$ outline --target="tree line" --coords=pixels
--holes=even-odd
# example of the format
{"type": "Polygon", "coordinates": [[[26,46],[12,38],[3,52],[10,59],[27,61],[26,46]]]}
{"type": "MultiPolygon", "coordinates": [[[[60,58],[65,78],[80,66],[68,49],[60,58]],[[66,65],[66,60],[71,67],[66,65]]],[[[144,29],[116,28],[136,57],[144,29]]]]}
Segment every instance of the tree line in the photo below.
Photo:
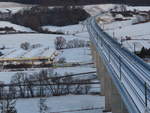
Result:
{"type": "MultiPolygon", "coordinates": [[[[33,74],[24,73],[20,72],[15,74],[11,79],[10,85],[6,87],[4,83],[2,81],[0,84],[0,97],[1,99],[5,97],[6,94],[10,94],[11,96],[11,98],[25,98],[40,97],[57,96],[71,94],[88,94],[88,93],[90,89],[90,84],[88,84],[91,80],[89,79],[85,80],[81,80],[78,78],[73,77],[69,76],[61,77],[59,76],[63,76],[56,73],[54,73],[52,69],[48,70],[41,70],[40,72],[32,73],[33,74]],[[84,84],[72,84],[74,83],[86,83],[84,84]],[[63,84],[64,83],[66,84],[63,84]]],[[[64,74],[67,75],[68,73],[64,74]]]]}
{"type": "Polygon", "coordinates": [[[141,5],[145,5],[149,6],[150,5],[150,1],[148,0],[0,0],[0,2],[15,2],[27,4],[39,4],[52,6],[53,4],[53,6],[60,5],[83,5],[98,4],[110,3],[121,4],[121,3],[135,6],[137,5],[139,6],[141,5]]]}

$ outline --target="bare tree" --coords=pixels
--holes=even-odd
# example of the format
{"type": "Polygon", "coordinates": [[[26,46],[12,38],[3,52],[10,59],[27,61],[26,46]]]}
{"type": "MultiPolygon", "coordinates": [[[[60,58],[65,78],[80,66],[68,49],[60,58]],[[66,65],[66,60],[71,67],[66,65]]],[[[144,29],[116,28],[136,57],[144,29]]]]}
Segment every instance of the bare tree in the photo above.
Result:
{"type": "Polygon", "coordinates": [[[46,99],[44,98],[40,98],[39,103],[39,113],[48,113],[49,108],[48,107],[46,104],[46,99]]]}
{"type": "Polygon", "coordinates": [[[25,50],[31,49],[30,48],[30,43],[26,42],[25,42],[21,44],[20,47],[25,50]]]}
{"type": "Polygon", "coordinates": [[[26,87],[21,85],[24,83],[25,83],[25,76],[27,76],[27,73],[16,73],[13,77],[12,75],[11,82],[12,83],[17,83],[18,85],[19,92],[20,94],[19,93],[20,97],[25,97],[25,93],[26,87]]]}
{"type": "Polygon", "coordinates": [[[55,48],[58,50],[65,48],[66,44],[66,42],[65,38],[60,36],[61,37],[56,37],[55,42],[55,48]]]}
{"type": "Polygon", "coordinates": [[[15,107],[16,103],[16,100],[13,99],[10,93],[5,93],[5,95],[4,95],[2,100],[0,100],[0,112],[3,113],[17,113],[17,111],[15,107]]]}
{"type": "Polygon", "coordinates": [[[58,63],[66,63],[66,58],[62,57],[60,59],[59,57],[58,63]]]}

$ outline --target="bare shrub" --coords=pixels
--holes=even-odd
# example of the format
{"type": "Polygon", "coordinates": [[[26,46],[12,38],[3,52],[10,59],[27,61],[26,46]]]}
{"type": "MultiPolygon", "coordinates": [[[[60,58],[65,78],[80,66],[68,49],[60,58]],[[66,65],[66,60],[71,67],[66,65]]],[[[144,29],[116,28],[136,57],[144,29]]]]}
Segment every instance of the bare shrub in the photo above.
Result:
{"type": "Polygon", "coordinates": [[[25,50],[31,49],[30,48],[30,43],[28,42],[23,42],[25,43],[21,43],[20,48],[24,49],[25,50]]]}
{"type": "MultiPolygon", "coordinates": [[[[62,76],[64,76],[65,77],[61,77],[62,75],[58,74],[59,73],[54,73],[52,69],[49,70],[41,70],[41,71],[37,73],[38,72],[31,74],[23,73],[19,73],[15,74],[12,78],[11,83],[17,84],[17,86],[13,85],[10,87],[8,92],[10,93],[13,98],[22,97],[20,98],[33,97],[42,97],[53,96],[57,96],[69,94],[87,94],[90,88],[90,86],[85,84],[85,85],[79,83],[86,82],[91,82],[89,81],[80,80],[79,78],[73,77],[70,76],[71,73],[66,73],[62,76]],[[73,84],[71,83],[76,83],[76,82],[80,84],[73,84]]],[[[1,89],[3,88],[2,86],[1,89]]]]}
{"type": "Polygon", "coordinates": [[[62,57],[60,59],[59,57],[58,63],[66,63],[66,58],[62,57]]]}
{"type": "Polygon", "coordinates": [[[55,48],[58,50],[65,48],[66,42],[65,38],[60,36],[61,37],[56,37],[55,42],[55,48]]]}
{"type": "Polygon", "coordinates": [[[0,112],[3,113],[17,113],[17,111],[15,107],[16,103],[16,100],[13,99],[10,93],[5,93],[5,95],[3,95],[3,99],[1,100],[0,101],[0,112]]]}
{"type": "Polygon", "coordinates": [[[39,107],[38,105],[39,109],[39,113],[48,113],[48,107],[46,103],[46,99],[44,98],[40,98],[39,103],[39,107]]]}
{"type": "Polygon", "coordinates": [[[38,48],[42,46],[41,44],[34,44],[30,47],[32,48],[35,49],[33,48],[38,48]]]}
{"type": "Polygon", "coordinates": [[[75,39],[68,41],[66,47],[67,48],[74,48],[85,47],[89,46],[89,45],[88,41],[76,39],[75,39]]]}

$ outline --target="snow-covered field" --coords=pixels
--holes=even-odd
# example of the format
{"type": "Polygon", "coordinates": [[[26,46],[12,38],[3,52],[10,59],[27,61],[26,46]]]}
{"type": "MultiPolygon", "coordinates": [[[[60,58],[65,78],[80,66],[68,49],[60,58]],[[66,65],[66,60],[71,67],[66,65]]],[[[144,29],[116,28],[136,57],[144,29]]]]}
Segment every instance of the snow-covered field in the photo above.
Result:
{"type": "Polygon", "coordinates": [[[127,9],[133,11],[133,10],[142,11],[150,11],[150,7],[148,6],[134,6],[136,7],[132,6],[128,6],[127,9]]]}
{"type": "MultiPolygon", "coordinates": [[[[150,46],[150,33],[149,29],[150,25],[150,22],[147,23],[134,25],[128,25],[130,26],[126,25],[128,26],[125,25],[125,27],[123,26],[120,27],[122,28],[115,28],[112,30],[107,30],[106,32],[110,34],[111,36],[115,35],[113,36],[119,40],[121,40],[121,38],[124,39],[127,37],[125,36],[131,37],[132,40],[128,40],[123,42],[123,46],[127,48],[131,51],[133,52],[134,50],[134,45],[136,50],[134,51],[140,51],[142,47],[148,48],[149,50],[150,46]],[[140,39],[138,40],[135,39],[140,39]],[[147,39],[145,40],[142,39],[147,39]]],[[[106,25],[106,28],[110,29],[109,28],[108,26],[110,25],[106,25]]],[[[120,21],[119,25],[121,23],[120,21]]],[[[116,23],[117,25],[117,22],[116,23]]]]}
{"type": "MultiPolygon", "coordinates": [[[[0,43],[1,47],[4,46],[7,48],[3,50],[0,51],[5,54],[4,55],[0,57],[10,58],[23,57],[28,57],[45,56],[50,56],[55,50],[55,48],[54,41],[56,37],[61,36],[66,37],[64,38],[68,41],[74,39],[79,39],[88,41],[90,39],[87,37],[82,37],[83,34],[78,34],[78,36],[66,35],[59,35],[45,34],[41,34],[35,33],[37,34],[32,33],[34,34],[16,34],[0,35],[0,43]],[[41,44],[41,47],[33,49],[28,49],[30,50],[26,51],[20,48],[21,43],[25,43],[23,42],[29,42],[31,45],[36,44],[41,44]]],[[[82,48],[84,49],[79,49],[80,52],[84,52],[83,51],[87,53],[88,51],[89,50],[82,48]]],[[[71,49],[74,51],[79,54],[78,50],[71,49]]],[[[64,50],[65,53],[67,53],[67,50],[64,50]]],[[[69,53],[71,54],[72,53],[73,55],[73,52],[69,53]]],[[[83,54],[82,57],[84,57],[83,54]]]]}
{"type": "Polygon", "coordinates": [[[11,11],[11,13],[15,13],[24,8],[27,8],[33,6],[31,5],[26,5],[18,3],[10,2],[0,2],[0,12],[7,12],[11,11]]]}
{"type": "MultiPolygon", "coordinates": [[[[83,66],[69,67],[55,68],[53,69],[54,73],[58,73],[58,75],[64,76],[66,72],[67,73],[71,74],[82,73],[91,72],[96,71],[96,68],[92,66],[94,65],[85,65],[87,66],[83,66]]],[[[17,73],[26,73],[30,74],[38,72],[42,70],[43,69],[47,69],[49,68],[45,68],[39,69],[40,68],[35,69],[29,68],[31,69],[28,69],[24,71],[10,71],[0,72],[0,79],[1,77],[0,81],[3,81],[5,83],[10,83],[11,77],[17,73]]],[[[84,74],[85,78],[89,77],[86,75],[85,75],[84,74]]],[[[81,76],[83,76],[82,74],[81,76]]]]}
{"type": "Polygon", "coordinates": [[[58,59],[62,57],[66,58],[66,61],[69,62],[76,62],[87,63],[91,63],[92,62],[91,59],[92,61],[91,50],[92,49],[88,48],[84,47],[86,48],[75,48],[62,50],[61,54],[58,56],[58,59]]]}
{"type": "MultiPolygon", "coordinates": [[[[67,111],[63,113],[102,113],[102,111],[104,108],[105,103],[104,102],[104,97],[100,96],[82,95],[76,95],[78,96],[72,95],[68,95],[70,96],[60,96],[47,98],[46,103],[48,107],[49,108],[48,113],[54,113],[52,112],[58,113],[56,112],[67,111]],[[85,109],[93,109],[91,110],[83,110],[85,109]],[[99,108],[97,109],[93,110],[95,109],[93,108],[99,108]],[[74,112],[71,112],[72,111],[74,112]]],[[[38,98],[36,99],[18,99],[16,105],[16,106],[18,113],[38,113],[39,111],[39,100],[38,98]]]]}
{"type": "MultiPolygon", "coordinates": [[[[89,37],[88,33],[84,30],[83,32],[82,30],[82,26],[80,25],[74,25],[74,27],[70,26],[58,28],[55,30],[60,29],[65,31],[63,32],[68,32],[68,34],[66,35],[62,35],[40,34],[16,34],[0,35],[0,45],[5,45],[7,49],[1,50],[4,54],[5,55],[1,57],[7,58],[24,57],[47,56],[51,56],[50,55],[55,49],[54,41],[57,36],[63,36],[67,41],[78,38],[78,39],[82,40],[89,41],[89,37]],[[27,51],[20,49],[20,44],[24,42],[30,42],[30,44],[41,44],[42,46],[38,48],[29,50],[27,51]],[[69,34],[75,34],[73,35],[67,35],[69,34]]],[[[49,113],[54,112],[68,111],[71,113],[101,113],[104,108],[105,103],[104,102],[104,97],[99,96],[83,95],[67,95],[69,96],[65,96],[53,97],[47,98],[46,102],[49,109],[49,113]],[[85,110],[88,109],[90,110],[85,110]]],[[[59,55],[58,58],[62,57],[66,58],[67,63],[68,62],[74,62],[91,63],[92,61],[90,49],[91,48],[74,48],[61,50],[59,55]]],[[[17,99],[16,104],[16,108],[18,112],[19,113],[27,113],[31,112],[34,113],[38,113],[39,111],[39,100],[40,99],[37,98],[33,99],[17,99]]],[[[54,73],[58,72],[57,73],[63,76],[66,73],[72,73],[72,74],[89,72],[92,71],[96,71],[96,68],[92,65],[87,65],[85,66],[68,67],[60,68],[56,68],[54,69],[54,73]]],[[[17,71],[13,72],[0,72],[0,81],[4,81],[4,83],[10,83],[11,78],[15,73],[16,75],[17,71]]],[[[93,84],[95,85],[91,85],[91,88],[89,92],[100,92],[100,85],[98,84],[93,84]]],[[[30,74],[37,72],[38,72],[42,69],[29,69],[25,71],[21,71],[30,74]]],[[[92,75],[93,76],[95,76],[95,74],[89,74],[85,75],[81,75],[77,77],[80,79],[84,79],[88,78],[92,75]]],[[[53,27],[49,27],[50,29],[52,28],[53,30],[53,27]]],[[[98,82],[97,80],[92,81],[95,82],[93,81],[98,82]]]]}
{"type": "Polygon", "coordinates": [[[78,24],[76,25],[72,25],[60,27],[54,26],[43,26],[42,28],[45,30],[56,32],[56,31],[64,33],[69,35],[74,34],[80,33],[81,32],[86,31],[86,30],[85,26],[78,24]]]}
{"type": "Polygon", "coordinates": [[[22,26],[14,24],[8,21],[0,21],[0,28],[11,27],[15,30],[17,31],[26,32],[36,32],[31,29],[23,26],[22,26]]]}
{"type": "Polygon", "coordinates": [[[84,8],[90,15],[94,16],[104,11],[107,11],[113,8],[114,8],[115,5],[113,4],[103,4],[105,5],[101,4],[99,5],[90,5],[84,6],[84,8]]]}
{"type": "Polygon", "coordinates": [[[55,50],[54,40],[56,36],[52,35],[44,34],[10,34],[12,35],[8,34],[10,35],[0,35],[0,41],[1,39],[0,44],[1,46],[5,46],[7,48],[3,50],[0,51],[5,54],[4,55],[0,57],[6,58],[10,58],[23,57],[30,57],[47,56],[51,56],[51,55],[55,50]],[[31,45],[35,44],[39,44],[42,46],[40,47],[27,50],[24,50],[20,48],[20,45],[25,42],[29,42],[31,45]]]}
{"type": "MultiPolygon", "coordinates": [[[[130,50],[131,52],[136,51],[140,51],[142,47],[149,48],[150,48],[150,32],[149,30],[150,26],[150,22],[141,23],[137,24],[134,25],[133,22],[137,21],[138,18],[137,15],[133,15],[133,17],[124,17],[120,14],[115,17],[111,17],[113,16],[109,13],[102,15],[100,15],[97,19],[97,20],[101,20],[99,22],[100,27],[104,29],[104,31],[108,33],[108,34],[114,38],[115,38],[120,44],[122,39],[122,42],[123,46],[130,50]],[[114,21],[114,20],[116,17],[124,19],[126,19],[127,20],[119,21],[114,21]],[[127,38],[128,37],[132,38],[130,40],[126,40],[127,38]],[[104,21],[101,21],[102,19],[104,21]]],[[[136,8],[143,11],[145,9],[146,11],[149,10],[148,7],[128,7],[126,8],[130,10],[136,8]]]]}

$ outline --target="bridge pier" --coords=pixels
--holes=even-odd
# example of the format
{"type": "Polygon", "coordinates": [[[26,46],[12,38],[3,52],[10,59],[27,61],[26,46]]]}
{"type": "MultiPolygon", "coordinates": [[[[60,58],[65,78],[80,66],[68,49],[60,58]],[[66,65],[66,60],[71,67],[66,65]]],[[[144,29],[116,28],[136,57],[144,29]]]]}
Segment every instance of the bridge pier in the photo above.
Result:
{"type": "Polygon", "coordinates": [[[92,54],[92,57],[93,61],[95,64],[96,68],[96,72],[98,76],[99,81],[100,79],[101,85],[100,83],[101,87],[101,93],[100,91],[101,96],[104,96],[105,95],[104,86],[104,77],[101,73],[101,69],[100,71],[101,67],[100,69],[101,65],[101,60],[100,62],[101,58],[100,60],[99,55],[96,50],[96,49],[92,43],[91,46],[92,52],[91,50],[92,54]]]}
{"type": "Polygon", "coordinates": [[[112,81],[111,88],[111,99],[112,113],[128,113],[128,112],[125,106],[123,101],[122,100],[120,95],[117,89],[113,83],[112,81]]]}
{"type": "Polygon", "coordinates": [[[128,113],[128,112],[123,102],[119,93],[112,80],[107,71],[106,66],[105,66],[101,57],[97,51],[94,45],[92,43],[91,45],[93,60],[95,63],[97,70],[97,74],[101,84],[101,95],[104,96],[105,96],[105,108],[104,112],[107,111],[111,111],[113,113],[128,113]]]}

